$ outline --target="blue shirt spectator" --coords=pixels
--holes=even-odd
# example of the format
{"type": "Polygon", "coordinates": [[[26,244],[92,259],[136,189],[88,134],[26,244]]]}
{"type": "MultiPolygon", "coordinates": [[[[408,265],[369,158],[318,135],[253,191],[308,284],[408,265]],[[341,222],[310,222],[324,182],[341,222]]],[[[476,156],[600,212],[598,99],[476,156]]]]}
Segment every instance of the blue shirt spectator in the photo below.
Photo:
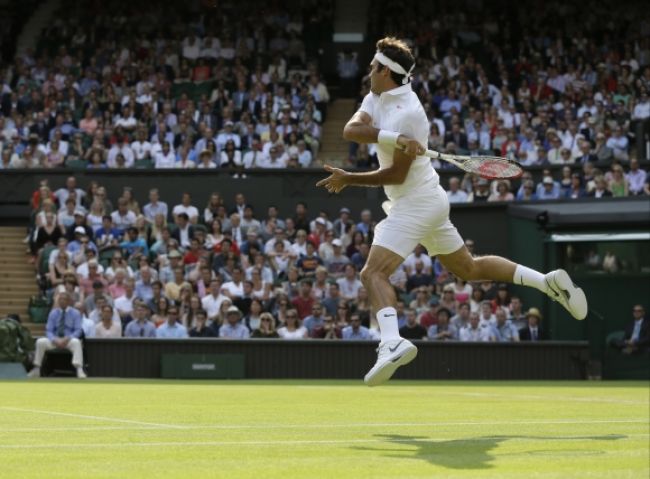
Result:
{"type": "Polygon", "coordinates": [[[159,326],[156,331],[156,338],[178,339],[187,338],[188,334],[187,329],[181,324],[177,322],[170,324],[171,320],[159,326]]]}
{"type": "Polygon", "coordinates": [[[57,337],[60,338],[64,337],[71,338],[80,338],[82,333],[82,318],[80,312],[76,309],[72,307],[66,307],[64,310],[58,307],[51,310],[48,316],[46,327],[46,335],[49,340],[51,340],[57,337]]]}

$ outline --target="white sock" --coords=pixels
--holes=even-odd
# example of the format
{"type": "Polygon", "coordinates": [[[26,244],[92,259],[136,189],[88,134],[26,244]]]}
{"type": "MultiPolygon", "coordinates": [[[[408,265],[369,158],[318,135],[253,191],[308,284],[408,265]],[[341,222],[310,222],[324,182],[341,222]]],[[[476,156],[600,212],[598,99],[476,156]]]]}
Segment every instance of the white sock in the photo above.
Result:
{"type": "Polygon", "coordinates": [[[527,286],[535,288],[545,293],[547,292],[547,288],[545,280],[545,275],[537,271],[518,264],[515,271],[513,279],[514,284],[527,286]]]}
{"type": "Polygon", "coordinates": [[[400,338],[398,326],[396,309],[392,307],[387,307],[377,311],[377,318],[380,330],[381,343],[383,343],[389,340],[399,339],[400,338]]]}

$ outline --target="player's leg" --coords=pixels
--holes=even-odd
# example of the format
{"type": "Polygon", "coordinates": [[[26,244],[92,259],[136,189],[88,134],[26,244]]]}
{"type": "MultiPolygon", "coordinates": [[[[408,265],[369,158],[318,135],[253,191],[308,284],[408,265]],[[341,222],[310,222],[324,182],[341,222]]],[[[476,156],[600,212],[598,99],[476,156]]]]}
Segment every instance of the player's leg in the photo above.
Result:
{"type": "Polygon", "coordinates": [[[438,259],[446,269],[455,275],[467,281],[490,280],[501,282],[507,282],[536,288],[564,306],[575,318],[581,320],[587,316],[587,302],[583,291],[574,284],[566,272],[560,269],[551,272],[546,275],[527,267],[515,263],[505,258],[497,256],[491,256],[473,257],[464,245],[461,248],[449,254],[439,254],[438,259]]]}
{"type": "Polygon", "coordinates": [[[397,368],[412,361],[417,356],[417,348],[409,341],[400,337],[398,328],[396,306],[397,299],[394,289],[389,281],[389,277],[404,260],[403,256],[389,249],[393,235],[386,235],[386,231],[377,235],[377,228],[375,238],[388,246],[373,245],[361,274],[361,279],[368,292],[371,305],[379,324],[381,339],[377,350],[378,356],[376,363],[366,375],[364,379],[365,383],[370,386],[376,386],[388,380],[393,375],[397,368]]]}
{"type": "Polygon", "coordinates": [[[400,255],[382,246],[374,245],[370,250],[366,263],[360,274],[361,280],[368,292],[372,309],[377,315],[382,341],[399,338],[395,307],[397,300],[394,288],[389,281],[390,276],[404,260],[400,255]]]}

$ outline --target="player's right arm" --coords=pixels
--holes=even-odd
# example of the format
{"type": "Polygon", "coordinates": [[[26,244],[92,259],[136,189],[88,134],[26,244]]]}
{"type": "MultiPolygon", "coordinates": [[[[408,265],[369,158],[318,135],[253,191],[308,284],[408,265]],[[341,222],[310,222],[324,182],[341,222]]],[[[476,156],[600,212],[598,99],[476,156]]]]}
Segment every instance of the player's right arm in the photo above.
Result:
{"type": "MultiPolygon", "coordinates": [[[[364,111],[358,110],[352,117],[345,126],[343,132],[343,139],[362,144],[367,144],[378,143],[378,136],[380,130],[372,126],[372,119],[370,115],[364,111]]],[[[415,140],[401,133],[397,140],[397,145],[409,155],[419,155],[424,153],[424,147],[415,140]]]]}
{"type": "Polygon", "coordinates": [[[346,140],[362,144],[366,144],[377,143],[378,139],[378,135],[380,130],[372,126],[372,119],[369,114],[363,111],[359,110],[352,117],[345,126],[343,130],[343,138],[346,140]]]}

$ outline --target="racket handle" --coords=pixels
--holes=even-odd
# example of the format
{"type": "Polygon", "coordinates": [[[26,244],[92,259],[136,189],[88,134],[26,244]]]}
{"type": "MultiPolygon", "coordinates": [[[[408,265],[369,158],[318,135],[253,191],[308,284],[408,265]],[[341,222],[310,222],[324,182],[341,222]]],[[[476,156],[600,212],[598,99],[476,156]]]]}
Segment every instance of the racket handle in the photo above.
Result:
{"type": "Polygon", "coordinates": [[[441,158],[441,154],[438,152],[434,150],[427,149],[424,155],[433,159],[439,159],[441,158]]]}

